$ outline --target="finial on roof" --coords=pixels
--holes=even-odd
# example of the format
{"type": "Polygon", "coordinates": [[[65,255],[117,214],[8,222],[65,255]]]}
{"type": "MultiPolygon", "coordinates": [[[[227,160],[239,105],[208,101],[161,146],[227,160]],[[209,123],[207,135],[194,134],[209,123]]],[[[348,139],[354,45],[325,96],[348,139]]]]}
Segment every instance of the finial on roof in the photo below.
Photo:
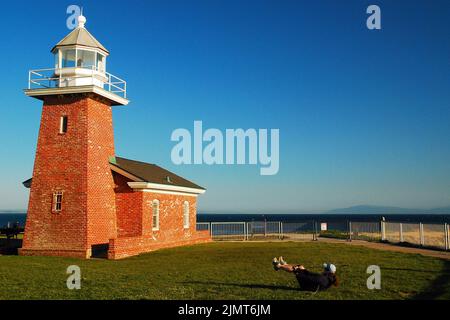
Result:
{"type": "Polygon", "coordinates": [[[79,17],[78,15],[78,27],[83,28],[84,28],[84,26],[87,20],[85,16],[83,16],[83,8],[81,8],[81,13],[79,17]]]}

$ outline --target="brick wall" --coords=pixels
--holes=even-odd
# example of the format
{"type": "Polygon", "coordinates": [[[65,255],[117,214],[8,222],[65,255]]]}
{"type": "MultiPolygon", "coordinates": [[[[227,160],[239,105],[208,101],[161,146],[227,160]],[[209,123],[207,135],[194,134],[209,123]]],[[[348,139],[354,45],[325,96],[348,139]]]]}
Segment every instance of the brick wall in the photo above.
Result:
{"type": "Polygon", "coordinates": [[[152,232],[153,237],[159,241],[172,241],[178,239],[188,239],[196,234],[196,212],[197,198],[192,196],[175,195],[154,193],[152,192],[143,192],[143,217],[144,221],[148,222],[148,229],[151,229],[152,215],[152,204],[153,200],[159,200],[159,230],[152,232]],[[185,201],[189,201],[189,217],[190,219],[189,228],[185,229],[183,225],[183,204],[185,201]]]}
{"type": "Polygon", "coordinates": [[[208,231],[198,231],[188,239],[174,239],[170,241],[158,241],[148,236],[128,237],[113,239],[111,239],[109,244],[108,259],[121,259],[143,253],[161,249],[189,245],[211,242],[211,239],[208,231]]]}
{"type": "Polygon", "coordinates": [[[109,163],[110,157],[115,156],[112,115],[111,106],[94,99],[89,99],[87,105],[88,109],[87,128],[87,191],[88,195],[87,200],[87,211],[88,215],[87,219],[88,245],[103,244],[107,244],[111,238],[115,238],[117,234],[114,183],[109,163]]]}
{"type": "Polygon", "coordinates": [[[111,108],[105,101],[97,100],[98,96],[80,94],[68,96],[50,97],[45,99],[42,114],[36,153],[23,246],[20,253],[26,255],[38,254],[86,257],[90,255],[91,244],[106,243],[116,236],[115,207],[112,175],[108,164],[109,156],[114,155],[111,108]],[[52,212],[53,194],[57,191],[63,191],[62,211],[58,213],[52,212]],[[68,116],[68,129],[66,134],[60,134],[60,119],[63,115],[68,116]]]}
{"type": "Polygon", "coordinates": [[[128,179],[111,171],[109,164],[110,157],[115,155],[111,106],[97,95],[91,94],[79,94],[75,95],[53,96],[45,99],[43,108],[30,194],[27,219],[21,255],[48,255],[87,258],[91,257],[91,245],[109,244],[109,258],[117,259],[161,248],[211,241],[208,232],[196,232],[196,197],[133,191],[127,186],[128,179]],[[160,201],[159,231],[152,231],[152,202],[156,199],[160,201]],[[53,193],[58,191],[63,192],[62,210],[58,213],[53,210],[53,193]],[[190,228],[183,227],[183,202],[188,200],[190,209],[190,228]],[[61,116],[68,116],[68,131],[64,134],[59,133],[61,116]]]}
{"type": "Polygon", "coordinates": [[[153,192],[133,191],[127,184],[130,180],[118,174],[113,174],[116,187],[117,224],[119,229],[119,234],[118,238],[109,240],[109,259],[118,259],[163,248],[200,243],[211,241],[208,231],[196,232],[196,214],[197,198],[193,196],[164,194],[157,193],[153,192]],[[153,200],[159,200],[159,230],[152,230],[153,200]],[[184,228],[183,221],[183,205],[185,201],[189,201],[189,228],[184,228]],[[140,217],[140,221],[135,220],[140,217]]]}
{"type": "Polygon", "coordinates": [[[115,181],[116,204],[117,226],[117,236],[122,237],[139,236],[143,234],[142,221],[143,221],[142,216],[142,193],[134,192],[126,183],[130,181],[129,179],[113,172],[114,183],[115,181]]]}

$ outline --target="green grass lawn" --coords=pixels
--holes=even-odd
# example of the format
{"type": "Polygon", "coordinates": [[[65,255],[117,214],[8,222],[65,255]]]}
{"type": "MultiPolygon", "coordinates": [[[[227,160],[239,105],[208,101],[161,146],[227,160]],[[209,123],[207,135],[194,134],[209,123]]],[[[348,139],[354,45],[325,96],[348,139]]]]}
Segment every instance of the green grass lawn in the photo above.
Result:
{"type": "Polygon", "coordinates": [[[100,260],[82,260],[65,258],[41,257],[0,256],[0,299],[415,299],[419,298],[434,299],[450,299],[450,262],[419,255],[380,251],[362,247],[312,242],[263,242],[221,243],[216,243],[162,250],[118,261],[100,260]],[[282,254],[288,262],[301,263],[313,271],[320,271],[323,261],[336,263],[341,283],[340,287],[315,294],[298,291],[298,285],[293,275],[281,271],[275,272],[271,265],[271,259],[282,254]],[[382,290],[368,290],[366,286],[366,267],[373,264],[380,266],[382,271],[382,290]],[[80,266],[82,273],[82,290],[68,290],[66,286],[66,268],[73,264],[80,266]]]}

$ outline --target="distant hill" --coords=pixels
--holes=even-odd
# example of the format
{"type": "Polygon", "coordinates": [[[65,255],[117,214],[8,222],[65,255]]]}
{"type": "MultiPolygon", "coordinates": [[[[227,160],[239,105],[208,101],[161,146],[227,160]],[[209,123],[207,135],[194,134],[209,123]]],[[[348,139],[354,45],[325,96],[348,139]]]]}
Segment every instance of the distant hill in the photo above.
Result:
{"type": "Polygon", "coordinates": [[[0,209],[0,214],[15,214],[26,213],[27,210],[25,209],[0,209]]]}
{"type": "Polygon", "coordinates": [[[436,208],[428,210],[429,213],[436,214],[450,214],[450,207],[439,207],[441,208],[436,208]]]}
{"type": "Polygon", "coordinates": [[[396,207],[383,206],[363,205],[359,205],[357,206],[351,206],[353,207],[335,209],[324,212],[324,214],[375,214],[379,215],[386,214],[450,214],[450,207],[446,207],[427,209],[416,209],[396,207]]]}

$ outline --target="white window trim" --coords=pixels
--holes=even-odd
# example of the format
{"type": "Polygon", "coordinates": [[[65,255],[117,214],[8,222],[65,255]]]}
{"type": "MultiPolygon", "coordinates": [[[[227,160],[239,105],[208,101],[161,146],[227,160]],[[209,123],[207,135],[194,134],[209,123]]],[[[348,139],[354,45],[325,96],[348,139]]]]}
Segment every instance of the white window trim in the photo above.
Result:
{"type": "Polygon", "coordinates": [[[164,194],[175,195],[179,195],[188,197],[192,197],[197,198],[198,196],[198,194],[194,194],[179,192],[167,191],[161,190],[143,189],[133,189],[133,191],[138,192],[145,192],[157,194],[164,194]]]}
{"type": "Polygon", "coordinates": [[[66,134],[68,129],[68,117],[67,115],[62,115],[60,118],[60,128],[59,133],[62,134],[66,134]],[[63,131],[63,126],[65,117],[67,120],[66,120],[67,122],[66,127],[66,131],[63,131]]]}
{"type": "Polygon", "coordinates": [[[188,201],[184,201],[183,206],[183,225],[184,229],[189,229],[190,225],[190,205],[188,201]]]}
{"type": "Polygon", "coordinates": [[[156,199],[152,201],[152,231],[159,231],[160,223],[160,204],[159,200],[156,200],[156,199]],[[156,227],[154,227],[153,222],[154,217],[155,217],[154,211],[154,207],[155,203],[157,207],[156,208],[156,227]]]}
{"type": "Polygon", "coordinates": [[[62,191],[57,191],[53,193],[53,202],[52,206],[53,212],[60,213],[62,211],[63,193],[62,191]],[[61,197],[61,201],[59,202],[58,201],[57,202],[59,194],[61,197]],[[60,205],[60,209],[57,209],[57,206],[58,202],[60,205]]]}
{"type": "Polygon", "coordinates": [[[177,186],[161,184],[153,183],[143,182],[139,181],[141,182],[129,182],[127,183],[130,188],[138,190],[140,189],[147,190],[162,192],[175,192],[187,194],[191,194],[196,195],[205,193],[205,191],[207,190],[194,188],[177,186]]]}

